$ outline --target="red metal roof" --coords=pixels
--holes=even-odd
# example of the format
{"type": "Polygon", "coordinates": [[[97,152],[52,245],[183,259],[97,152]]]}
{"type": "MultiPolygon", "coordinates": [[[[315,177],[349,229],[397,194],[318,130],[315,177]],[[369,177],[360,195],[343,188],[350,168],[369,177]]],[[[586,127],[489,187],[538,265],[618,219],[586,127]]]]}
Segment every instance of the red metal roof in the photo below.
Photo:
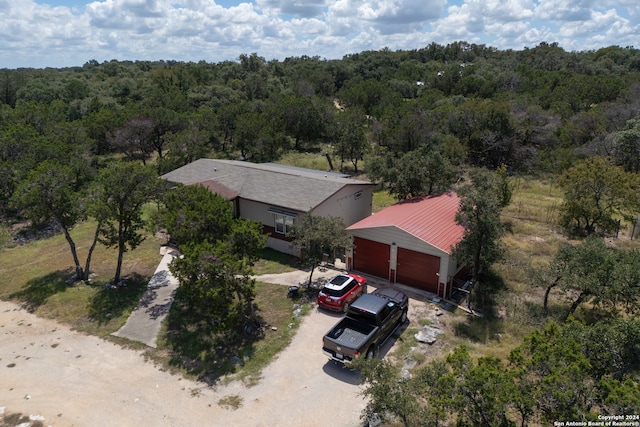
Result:
{"type": "Polygon", "coordinates": [[[455,216],[460,204],[460,200],[456,193],[450,192],[435,196],[418,197],[405,200],[384,209],[348,227],[347,230],[355,230],[382,227],[396,227],[451,255],[451,248],[457,244],[463,237],[464,228],[455,222],[455,216]]]}

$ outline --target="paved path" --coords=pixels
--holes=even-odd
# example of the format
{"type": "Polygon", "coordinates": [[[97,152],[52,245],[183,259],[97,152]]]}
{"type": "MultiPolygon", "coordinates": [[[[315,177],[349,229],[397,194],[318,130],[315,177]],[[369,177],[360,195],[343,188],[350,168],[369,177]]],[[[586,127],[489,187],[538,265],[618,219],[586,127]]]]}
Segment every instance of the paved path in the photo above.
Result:
{"type": "Polygon", "coordinates": [[[169,313],[175,292],[178,286],[178,281],[171,273],[168,267],[171,262],[178,253],[174,251],[167,251],[157,268],[148,285],[138,305],[132,312],[127,321],[120,330],[116,331],[112,335],[122,337],[141,342],[150,347],[156,348],[157,336],[161,327],[162,322],[169,313]]]}

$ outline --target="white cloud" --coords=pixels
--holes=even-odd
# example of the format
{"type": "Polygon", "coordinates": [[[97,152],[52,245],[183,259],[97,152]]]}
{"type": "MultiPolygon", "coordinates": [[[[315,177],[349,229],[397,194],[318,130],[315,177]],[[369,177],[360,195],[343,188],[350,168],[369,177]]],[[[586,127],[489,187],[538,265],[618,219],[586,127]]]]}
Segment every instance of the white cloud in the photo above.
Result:
{"type": "Polygon", "coordinates": [[[556,21],[586,21],[590,19],[594,0],[539,0],[539,4],[536,9],[536,13],[540,19],[556,21]]]}
{"type": "Polygon", "coordinates": [[[77,8],[47,6],[47,0],[0,0],[0,67],[33,66],[37,67],[81,65],[90,59],[107,60],[165,59],[218,61],[237,58],[241,53],[255,52],[268,59],[303,55],[338,58],[346,54],[385,47],[393,49],[417,49],[434,41],[442,44],[464,41],[502,48],[518,49],[556,41],[567,50],[593,49],[614,44],[625,46],[638,44],[637,37],[640,32],[640,2],[633,0],[256,0],[235,1],[236,6],[222,6],[233,0],[162,0],[95,0],[77,8]]]}
{"type": "Polygon", "coordinates": [[[321,16],[325,11],[327,6],[325,0],[308,0],[304,1],[296,0],[256,0],[256,4],[266,13],[285,14],[296,16],[296,17],[309,18],[321,16]]]}

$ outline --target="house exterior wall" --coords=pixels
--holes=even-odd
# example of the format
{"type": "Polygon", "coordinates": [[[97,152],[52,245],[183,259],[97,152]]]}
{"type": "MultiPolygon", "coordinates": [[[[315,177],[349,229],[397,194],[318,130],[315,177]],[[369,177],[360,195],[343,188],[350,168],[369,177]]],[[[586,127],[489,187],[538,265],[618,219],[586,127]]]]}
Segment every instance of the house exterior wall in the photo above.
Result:
{"type": "Polygon", "coordinates": [[[322,216],[336,216],[340,217],[344,220],[345,226],[349,226],[367,217],[371,214],[372,209],[373,185],[347,185],[312,210],[312,214],[322,216]]]}
{"type": "Polygon", "coordinates": [[[304,213],[285,208],[244,199],[240,199],[238,204],[239,206],[239,216],[244,219],[249,219],[260,223],[266,226],[274,227],[274,219],[273,214],[269,210],[273,208],[299,215],[298,216],[304,213]]]}
{"type": "Polygon", "coordinates": [[[289,241],[276,238],[269,236],[267,239],[266,246],[279,252],[295,256],[300,256],[299,250],[289,241]]]}
{"type": "Polygon", "coordinates": [[[289,239],[283,234],[275,232],[275,219],[273,209],[293,214],[298,217],[304,213],[293,210],[250,200],[240,199],[237,204],[239,212],[239,216],[244,219],[252,220],[263,224],[263,232],[269,235],[265,246],[281,252],[297,256],[300,255],[289,239]]]}
{"type": "MultiPolygon", "coordinates": [[[[366,186],[354,185],[345,187],[311,211],[313,215],[326,216],[338,216],[344,219],[346,227],[366,217],[371,213],[373,186],[366,186]]],[[[284,207],[238,198],[235,207],[236,213],[240,218],[256,221],[263,224],[264,232],[269,234],[266,246],[284,253],[299,256],[299,251],[292,245],[291,240],[286,238],[286,236],[275,231],[275,223],[274,210],[295,214],[294,221],[305,213],[284,207]]]]}

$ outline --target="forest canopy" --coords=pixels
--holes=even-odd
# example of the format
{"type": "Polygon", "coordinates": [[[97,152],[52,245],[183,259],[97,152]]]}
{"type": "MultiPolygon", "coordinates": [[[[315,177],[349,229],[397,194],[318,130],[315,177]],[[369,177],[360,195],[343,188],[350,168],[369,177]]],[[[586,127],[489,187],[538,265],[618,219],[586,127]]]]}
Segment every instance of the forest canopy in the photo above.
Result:
{"type": "Polygon", "coordinates": [[[61,161],[85,177],[87,168],[100,169],[105,158],[114,156],[151,165],[161,174],[202,157],[229,158],[258,162],[278,161],[286,152],[324,152],[328,158],[327,167],[353,173],[366,173],[400,198],[440,191],[458,178],[461,165],[494,169],[504,164],[509,174],[558,173],[593,155],[605,156],[627,171],[637,172],[640,138],[636,132],[640,99],[640,51],[631,47],[612,46],[595,51],[567,52],[554,43],[543,43],[531,49],[502,51],[487,46],[458,42],[447,45],[430,44],[420,49],[404,51],[366,51],[331,60],[305,56],[267,61],[256,53],[240,55],[239,60],[216,63],[165,61],[88,61],[82,66],[58,69],[0,69],[0,207],[4,212],[17,186],[42,160],[61,161]],[[412,164],[414,158],[423,158],[427,168],[412,164]]]}

